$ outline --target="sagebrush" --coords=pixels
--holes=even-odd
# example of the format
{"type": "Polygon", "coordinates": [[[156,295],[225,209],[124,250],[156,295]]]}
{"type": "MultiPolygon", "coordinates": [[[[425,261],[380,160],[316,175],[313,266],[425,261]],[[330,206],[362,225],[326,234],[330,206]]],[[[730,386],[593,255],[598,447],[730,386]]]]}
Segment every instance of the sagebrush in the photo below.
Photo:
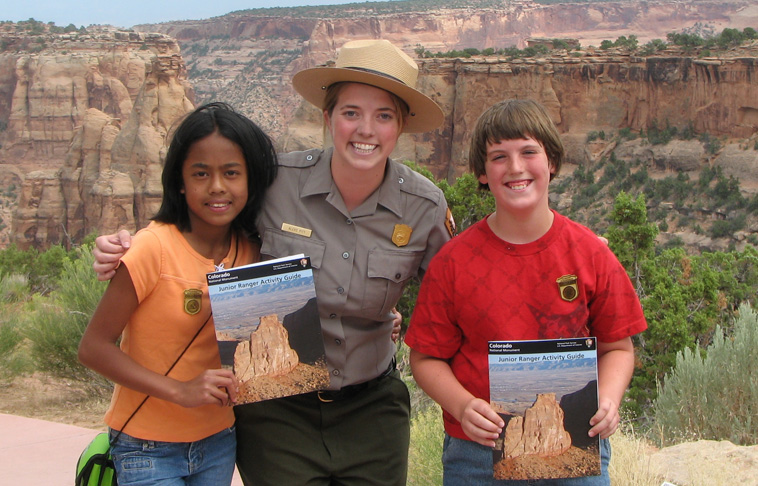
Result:
{"type": "Polygon", "coordinates": [[[739,445],[748,445],[758,443],[758,384],[754,374],[758,367],[758,315],[748,304],[739,306],[738,314],[730,334],[718,327],[709,346],[705,350],[698,345],[693,349],[686,348],[677,355],[674,367],[665,377],[653,405],[654,418],[664,445],[693,440],[728,440],[739,445]]]}

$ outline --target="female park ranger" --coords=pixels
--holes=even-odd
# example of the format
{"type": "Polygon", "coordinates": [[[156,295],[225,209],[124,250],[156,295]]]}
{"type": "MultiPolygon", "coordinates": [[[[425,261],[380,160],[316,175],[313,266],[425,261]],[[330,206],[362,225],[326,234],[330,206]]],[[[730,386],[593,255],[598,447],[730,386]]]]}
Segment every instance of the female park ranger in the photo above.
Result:
{"type": "MultiPolygon", "coordinates": [[[[278,176],[268,192],[258,227],[262,237],[261,256],[265,259],[303,253],[310,256],[314,271],[319,311],[331,382],[328,390],[235,407],[238,443],[237,464],[246,485],[405,485],[409,442],[409,394],[394,368],[395,347],[390,337],[396,304],[408,279],[421,275],[432,257],[454,232],[454,224],[441,191],[426,178],[389,158],[401,133],[433,131],[445,118],[437,103],[415,89],[418,71],[415,61],[386,40],[363,40],[344,43],[334,66],[307,69],[294,75],[293,86],[306,100],[320,109],[334,146],[280,155],[278,176]]],[[[106,262],[122,251],[117,236],[99,237],[96,270],[103,275],[113,266],[106,262]]]]}

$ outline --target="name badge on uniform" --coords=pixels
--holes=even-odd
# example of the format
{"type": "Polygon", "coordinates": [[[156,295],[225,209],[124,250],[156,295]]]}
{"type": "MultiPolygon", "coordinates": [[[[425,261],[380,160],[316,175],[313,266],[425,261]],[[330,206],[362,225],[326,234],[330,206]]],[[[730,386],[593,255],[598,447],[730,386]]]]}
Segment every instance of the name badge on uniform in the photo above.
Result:
{"type": "Polygon", "coordinates": [[[409,243],[412,231],[412,229],[410,226],[403,224],[395,224],[394,229],[392,237],[392,241],[396,246],[401,247],[405,246],[409,243]]]}
{"type": "Polygon", "coordinates": [[[559,292],[562,299],[568,302],[575,300],[578,296],[578,288],[577,284],[578,278],[576,275],[565,275],[558,278],[556,282],[559,288],[559,292]]]}
{"type": "Polygon", "coordinates": [[[287,232],[297,234],[306,237],[310,237],[313,231],[310,229],[300,227],[287,223],[282,223],[281,230],[287,232]]]}
{"type": "Polygon", "coordinates": [[[190,315],[194,315],[198,313],[201,309],[202,303],[202,298],[203,292],[198,289],[184,289],[184,309],[186,313],[190,315]]]}

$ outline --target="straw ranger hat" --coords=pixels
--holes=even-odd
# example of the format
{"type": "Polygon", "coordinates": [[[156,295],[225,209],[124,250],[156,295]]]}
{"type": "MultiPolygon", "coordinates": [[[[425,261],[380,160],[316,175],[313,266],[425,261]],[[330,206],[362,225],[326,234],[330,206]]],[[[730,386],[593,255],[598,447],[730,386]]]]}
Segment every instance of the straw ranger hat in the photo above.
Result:
{"type": "Polygon", "coordinates": [[[430,131],[441,125],[444,119],[444,115],[440,107],[431,99],[415,89],[418,76],[418,66],[409,56],[386,40],[358,40],[345,43],[340,50],[334,67],[319,67],[306,69],[295,74],[292,83],[296,91],[308,101],[320,109],[324,108],[326,90],[330,85],[340,82],[356,82],[380,88],[394,94],[404,101],[409,106],[409,116],[402,132],[415,133],[430,131]]]}

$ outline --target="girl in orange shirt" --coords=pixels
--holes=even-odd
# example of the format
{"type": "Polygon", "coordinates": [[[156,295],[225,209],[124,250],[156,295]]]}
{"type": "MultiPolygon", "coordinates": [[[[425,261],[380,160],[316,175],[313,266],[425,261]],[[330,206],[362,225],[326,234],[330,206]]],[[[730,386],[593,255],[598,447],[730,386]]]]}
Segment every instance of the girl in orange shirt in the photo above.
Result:
{"type": "Polygon", "coordinates": [[[208,299],[206,272],[259,261],[259,244],[255,223],[266,190],[276,176],[277,161],[272,142],[253,122],[219,102],[197,108],[179,124],[168,151],[162,176],[163,192],[162,205],[150,225],[137,234],[92,318],[79,346],[79,361],[116,383],[111,404],[105,418],[111,433],[112,453],[120,485],[230,485],[234,469],[236,443],[232,407],[237,387],[232,371],[222,369],[208,299]]]}

